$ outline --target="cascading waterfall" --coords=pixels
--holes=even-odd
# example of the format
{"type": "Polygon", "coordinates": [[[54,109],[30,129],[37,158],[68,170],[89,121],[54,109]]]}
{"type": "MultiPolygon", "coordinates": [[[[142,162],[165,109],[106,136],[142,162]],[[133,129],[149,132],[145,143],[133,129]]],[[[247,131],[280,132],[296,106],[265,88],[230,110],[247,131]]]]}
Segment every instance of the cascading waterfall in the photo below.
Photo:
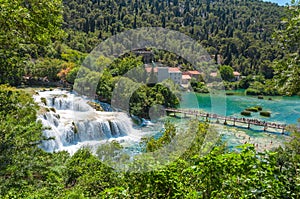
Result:
{"type": "Polygon", "coordinates": [[[137,139],[140,137],[136,130],[132,128],[132,121],[125,113],[117,112],[103,112],[97,111],[87,104],[88,100],[66,91],[55,90],[53,91],[49,91],[39,92],[39,94],[34,96],[35,101],[42,107],[42,113],[37,117],[42,123],[45,129],[43,132],[47,138],[53,138],[42,143],[41,147],[48,152],[66,150],[73,153],[82,146],[95,146],[106,140],[111,138],[137,139]]]}

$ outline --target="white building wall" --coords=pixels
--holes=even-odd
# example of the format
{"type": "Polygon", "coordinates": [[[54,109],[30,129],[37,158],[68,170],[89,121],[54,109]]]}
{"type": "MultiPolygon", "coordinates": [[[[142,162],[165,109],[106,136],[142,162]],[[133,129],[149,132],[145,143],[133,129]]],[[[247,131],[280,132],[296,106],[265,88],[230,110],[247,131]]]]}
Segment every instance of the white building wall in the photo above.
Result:
{"type": "Polygon", "coordinates": [[[171,77],[169,75],[168,67],[158,67],[157,70],[158,70],[157,74],[157,78],[158,82],[161,82],[171,77]]]}
{"type": "Polygon", "coordinates": [[[182,73],[180,72],[170,72],[169,75],[170,75],[170,79],[172,80],[177,84],[181,84],[182,82],[182,73]]]}

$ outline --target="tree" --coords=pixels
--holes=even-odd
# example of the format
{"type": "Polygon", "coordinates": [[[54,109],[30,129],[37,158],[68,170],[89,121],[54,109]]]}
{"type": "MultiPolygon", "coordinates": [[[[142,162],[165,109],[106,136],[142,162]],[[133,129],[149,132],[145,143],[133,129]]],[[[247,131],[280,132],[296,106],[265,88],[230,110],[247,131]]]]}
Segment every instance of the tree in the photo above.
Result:
{"type": "Polygon", "coordinates": [[[275,81],[280,91],[284,94],[291,95],[296,94],[300,92],[300,46],[300,0],[296,1],[292,0],[292,5],[288,7],[288,11],[290,18],[282,20],[285,25],[285,29],[277,31],[275,34],[275,38],[278,40],[280,48],[284,50],[288,51],[282,59],[275,62],[274,67],[275,81]]]}
{"type": "Polygon", "coordinates": [[[231,81],[234,77],[233,72],[233,68],[230,66],[224,65],[220,67],[220,73],[223,80],[227,81],[231,81]]]}
{"type": "Polygon", "coordinates": [[[37,147],[43,139],[42,132],[42,125],[40,122],[36,122],[37,107],[30,95],[26,94],[26,93],[1,84],[0,89],[0,163],[0,195],[2,196],[10,189],[14,189],[16,192],[21,191],[23,184],[31,184],[33,176],[37,177],[42,175],[39,171],[34,169],[43,167],[37,164],[37,159],[42,150],[37,147]]]}
{"type": "Polygon", "coordinates": [[[30,0],[26,1],[18,0],[14,1],[4,0],[1,3],[0,22],[1,26],[0,35],[0,83],[8,83],[14,85],[20,84],[22,76],[24,73],[24,66],[30,57],[35,56],[35,52],[44,50],[43,48],[50,43],[52,39],[60,37],[62,33],[60,26],[62,22],[62,5],[61,0],[46,1],[42,3],[37,0],[30,0]]]}

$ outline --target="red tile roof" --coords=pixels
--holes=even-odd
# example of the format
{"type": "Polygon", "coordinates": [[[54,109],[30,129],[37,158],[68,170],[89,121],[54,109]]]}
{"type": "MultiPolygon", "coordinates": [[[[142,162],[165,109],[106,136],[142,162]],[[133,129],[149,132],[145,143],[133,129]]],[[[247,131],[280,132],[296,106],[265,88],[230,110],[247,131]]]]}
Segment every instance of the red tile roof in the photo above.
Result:
{"type": "MultiPolygon", "coordinates": [[[[171,73],[181,73],[180,69],[179,68],[169,67],[168,68],[168,72],[171,73]]],[[[152,68],[153,67],[145,67],[146,72],[149,73],[151,72],[152,68]]],[[[154,67],[154,71],[155,73],[158,72],[158,68],[156,67],[154,67]]]]}
{"type": "Polygon", "coordinates": [[[186,79],[187,80],[191,79],[191,76],[189,75],[182,75],[182,79],[186,79]]]}
{"type": "Polygon", "coordinates": [[[217,72],[214,72],[210,73],[210,76],[213,77],[217,77],[218,73],[217,75],[217,72]]]}
{"type": "MultiPolygon", "coordinates": [[[[145,69],[147,73],[151,73],[152,67],[145,67],[145,69]]],[[[157,67],[152,68],[154,69],[154,73],[157,73],[158,71],[157,67]]]]}
{"type": "Polygon", "coordinates": [[[175,68],[169,67],[168,71],[170,72],[168,73],[173,72],[181,72],[179,68],[175,68]]]}
{"type": "Polygon", "coordinates": [[[241,74],[239,72],[235,71],[233,72],[234,76],[240,76],[241,74]]]}
{"type": "Polygon", "coordinates": [[[195,70],[191,71],[187,71],[189,74],[194,75],[200,75],[201,73],[199,71],[195,70]]]}

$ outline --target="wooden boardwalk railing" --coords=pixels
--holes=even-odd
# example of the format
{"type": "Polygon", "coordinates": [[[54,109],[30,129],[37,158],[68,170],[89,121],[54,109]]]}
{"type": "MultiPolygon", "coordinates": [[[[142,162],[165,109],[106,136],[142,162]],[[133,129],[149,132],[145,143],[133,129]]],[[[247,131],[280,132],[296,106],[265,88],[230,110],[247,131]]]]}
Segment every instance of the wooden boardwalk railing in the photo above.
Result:
{"type": "Polygon", "coordinates": [[[228,116],[230,117],[222,116],[217,114],[205,113],[197,110],[179,109],[170,108],[166,108],[165,111],[168,113],[175,113],[173,114],[180,113],[185,115],[183,116],[190,115],[198,117],[204,117],[207,119],[209,118],[216,119],[218,124],[219,123],[221,122],[218,120],[222,120],[225,122],[222,124],[227,125],[228,120],[229,121],[233,122],[233,126],[236,126],[236,123],[243,123],[248,125],[248,127],[247,127],[249,130],[251,125],[258,126],[262,126],[264,131],[268,130],[267,129],[267,128],[271,128],[281,130],[283,134],[287,125],[285,124],[279,124],[275,122],[271,122],[261,121],[257,119],[245,118],[240,118],[234,117],[228,116]]]}

